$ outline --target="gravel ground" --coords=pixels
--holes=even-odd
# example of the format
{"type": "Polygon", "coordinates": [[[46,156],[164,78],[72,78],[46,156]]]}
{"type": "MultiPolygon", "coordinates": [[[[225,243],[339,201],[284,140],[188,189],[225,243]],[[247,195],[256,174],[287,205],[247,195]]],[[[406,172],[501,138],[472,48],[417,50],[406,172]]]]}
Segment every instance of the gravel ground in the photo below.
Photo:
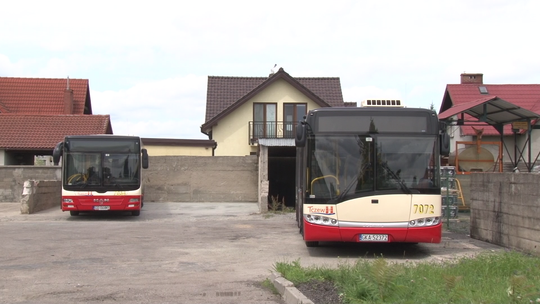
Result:
{"type": "MultiPolygon", "coordinates": [[[[303,284],[299,284],[296,288],[312,301],[316,304],[341,304],[342,302],[337,289],[332,282],[324,281],[318,281],[314,280],[303,284]]],[[[445,219],[443,223],[443,230],[466,235],[469,236],[470,226],[470,213],[466,212],[460,212],[457,219],[451,219],[448,223],[445,219]]]]}
{"type": "Polygon", "coordinates": [[[452,219],[448,223],[446,219],[443,223],[443,230],[449,231],[469,236],[470,232],[470,212],[466,211],[468,212],[459,212],[458,214],[458,218],[456,219],[452,219]]]}
{"type": "MultiPolygon", "coordinates": [[[[382,254],[391,261],[410,259],[420,261],[443,261],[488,250],[498,250],[498,246],[468,238],[468,217],[450,221],[447,229],[461,231],[465,234],[447,233],[442,244],[422,244],[410,246],[383,246],[358,244],[323,246],[316,248],[305,248],[292,213],[261,216],[255,203],[149,203],[138,218],[121,214],[88,214],[72,217],[55,208],[34,214],[20,214],[20,203],[0,203],[0,209],[0,275],[0,303],[191,303],[223,303],[284,303],[282,298],[259,286],[267,277],[276,262],[300,259],[305,267],[326,265],[335,268],[342,262],[382,254]]],[[[340,304],[338,293],[330,282],[312,282],[296,287],[317,304],[340,304]]]]}

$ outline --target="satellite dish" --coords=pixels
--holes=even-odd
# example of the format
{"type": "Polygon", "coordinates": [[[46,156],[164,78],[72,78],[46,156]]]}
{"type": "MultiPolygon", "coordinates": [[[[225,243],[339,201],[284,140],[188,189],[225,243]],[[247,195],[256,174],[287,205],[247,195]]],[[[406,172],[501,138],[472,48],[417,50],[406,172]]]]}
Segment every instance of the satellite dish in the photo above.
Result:
{"type": "Polygon", "coordinates": [[[484,148],[475,146],[471,146],[463,150],[458,154],[458,158],[459,166],[461,171],[470,172],[485,172],[490,171],[494,167],[495,163],[495,159],[492,153],[488,150],[484,148]]]}

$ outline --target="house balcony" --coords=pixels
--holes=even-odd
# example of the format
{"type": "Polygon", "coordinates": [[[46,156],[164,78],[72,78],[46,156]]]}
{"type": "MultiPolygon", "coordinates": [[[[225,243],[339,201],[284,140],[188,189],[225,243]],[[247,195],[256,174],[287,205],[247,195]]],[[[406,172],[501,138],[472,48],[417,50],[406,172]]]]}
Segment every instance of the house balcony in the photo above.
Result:
{"type": "Polygon", "coordinates": [[[281,121],[269,122],[265,122],[249,121],[249,144],[252,145],[257,144],[259,139],[294,139],[297,122],[285,122],[281,121]]]}

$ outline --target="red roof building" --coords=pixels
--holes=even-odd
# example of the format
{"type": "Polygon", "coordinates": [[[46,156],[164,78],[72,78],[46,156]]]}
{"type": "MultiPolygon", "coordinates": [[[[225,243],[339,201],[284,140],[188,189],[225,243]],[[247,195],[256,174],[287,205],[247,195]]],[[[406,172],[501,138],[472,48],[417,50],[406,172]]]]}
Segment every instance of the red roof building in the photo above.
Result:
{"type": "Polygon", "coordinates": [[[24,115],[2,114],[0,117],[0,147],[7,150],[22,149],[26,150],[47,151],[52,152],[52,150],[57,143],[63,140],[66,135],[108,134],[112,134],[112,130],[109,115],[46,115],[32,114],[24,115]]]}
{"type": "Polygon", "coordinates": [[[92,114],[89,86],[89,81],[86,79],[68,79],[25,78],[0,77],[0,113],[27,114],[92,114]]]}
{"type": "MultiPolygon", "coordinates": [[[[540,84],[483,84],[483,74],[461,74],[461,84],[448,84],[446,88],[439,113],[443,113],[453,107],[483,99],[497,97],[527,110],[540,114],[540,84]]],[[[484,128],[483,135],[490,136],[495,136],[500,135],[495,128],[486,124],[485,126],[477,126],[474,128],[484,128]]],[[[463,125],[461,128],[462,135],[474,136],[476,134],[472,126],[463,125]]],[[[511,135],[511,125],[505,127],[505,135],[511,135]]],[[[474,120],[472,117],[466,115],[465,119],[469,121],[474,120]]]]}
{"type": "Polygon", "coordinates": [[[461,165],[464,160],[478,163],[485,143],[485,148],[492,154],[494,161],[499,162],[499,166],[492,170],[501,170],[502,165],[512,170],[522,164],[527,165],[518,170],[526,170],[531,171],[535,162],[535,155],[540,155],[540,151],[536,146],[540,138],[534,130],[540,116],[540,84],[485,84],[483,80],[483,74],[473,74],[463,73],[459,84],[447,84],[439,114],[439,119],[451,122],[451,126],[448,130],[452,140],[452,154],[449,160],[455,159],[461,165]],[[465,150],[474,151],[472,155],[462,156],[465,150]],[[504,136],[493,126],[498,125],[504,136]]]}
{"type": "Polygon", "coordinates": [[[85,79],[56,79],[0,77],[0,165],[34,165],[34,155],[51,155],[55,145],[67,135],[100,134],[113,134],[109,115],[92,115],[92,111],[89,87],[89,81],[85,79]]]}

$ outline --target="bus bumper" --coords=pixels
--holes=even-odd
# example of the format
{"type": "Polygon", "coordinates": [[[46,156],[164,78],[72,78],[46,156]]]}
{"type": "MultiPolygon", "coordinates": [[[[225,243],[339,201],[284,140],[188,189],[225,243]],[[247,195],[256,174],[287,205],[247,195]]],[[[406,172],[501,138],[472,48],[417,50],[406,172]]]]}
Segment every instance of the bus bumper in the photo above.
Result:
{"type": "Polygon", "coordinates": [[[312,224],[304,220],[304,240],[309,241],[349,242],[360,242],[360,234],[375,234],[388,235],[388,242],[419,243],[440,243],[442,234],[442,224],[428,227],[402,228],[344,228],[312,224]]]}
{"type": "Polygon", "coordinates": [[[73,196],[71,197],[62,197],[61,207],[62,211],[79,211],[83,212],[88,211],[134,211],[141,210],[142,204],[141,196],[126,196],[122,197],[118,196],[114,197],[105,197],[95,196],[81,197],[73,196]]]}

